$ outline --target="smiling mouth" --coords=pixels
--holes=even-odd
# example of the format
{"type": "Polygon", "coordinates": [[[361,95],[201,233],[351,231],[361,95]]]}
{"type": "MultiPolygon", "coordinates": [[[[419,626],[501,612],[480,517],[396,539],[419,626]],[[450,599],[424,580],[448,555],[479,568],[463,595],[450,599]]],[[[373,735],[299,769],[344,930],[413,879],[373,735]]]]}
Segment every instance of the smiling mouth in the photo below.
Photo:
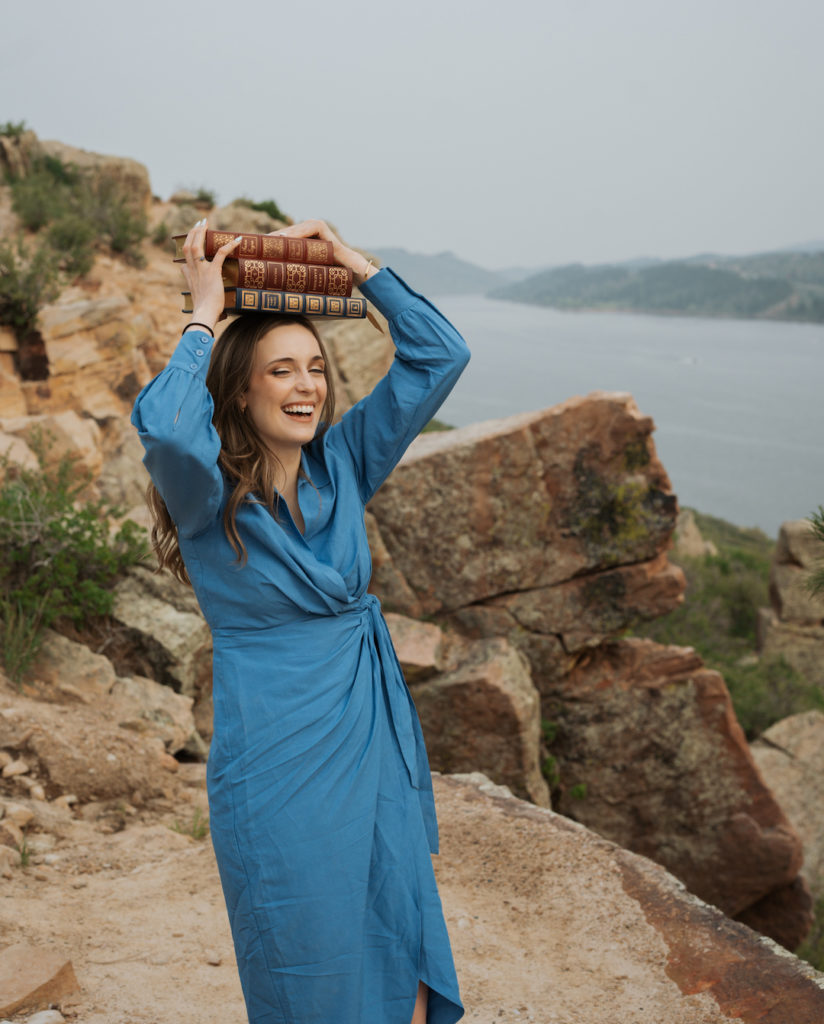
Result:
{"type": "Polygon", "coordinates": [[[314,412],[314,406],[306,404],[297,404],[283,407],[283,412],[289,417],[299,421],[307,421],[311,419],[314,412]]]}

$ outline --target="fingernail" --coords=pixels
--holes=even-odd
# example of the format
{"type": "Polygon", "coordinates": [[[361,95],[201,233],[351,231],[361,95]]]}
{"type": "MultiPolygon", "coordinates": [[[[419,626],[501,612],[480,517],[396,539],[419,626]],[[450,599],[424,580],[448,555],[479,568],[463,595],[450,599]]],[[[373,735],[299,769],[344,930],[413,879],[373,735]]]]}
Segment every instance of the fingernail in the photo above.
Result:
{"type": "Polygon", "coordinates": [[[241,241],[243,236],[241,234],[234,239],[235,242],[237,242],[241,241]]]}

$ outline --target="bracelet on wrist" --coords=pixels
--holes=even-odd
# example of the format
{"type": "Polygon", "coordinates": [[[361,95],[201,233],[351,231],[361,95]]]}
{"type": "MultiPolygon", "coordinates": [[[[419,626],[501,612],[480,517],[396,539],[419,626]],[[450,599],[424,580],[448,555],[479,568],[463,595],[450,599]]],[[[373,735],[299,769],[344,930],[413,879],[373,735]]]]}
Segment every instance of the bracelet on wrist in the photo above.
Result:
{"type": "Polygon", "coordinates": [[[202,328],[207,331],[213,338],[215,337],[214,330],[208,325],[204,323],[198,322],[191,322],[183,328],[183,334],[191,327],[197,327],[202,328]]]}

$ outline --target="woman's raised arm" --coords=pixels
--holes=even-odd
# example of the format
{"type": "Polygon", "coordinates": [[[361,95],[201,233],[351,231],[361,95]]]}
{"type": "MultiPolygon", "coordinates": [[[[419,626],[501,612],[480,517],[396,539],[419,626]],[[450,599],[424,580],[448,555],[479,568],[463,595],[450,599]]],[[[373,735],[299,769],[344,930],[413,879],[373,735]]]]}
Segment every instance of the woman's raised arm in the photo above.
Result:
{"type": "Polygon", "coordinates": [[[144,463],[182,537],[193,536],[207,527],[218,512],[223,493],[223,482],[218,463],[220,440],[212,424],[213,402],[205,384],[213,343],[213,328],[223,310],[224,292],[221,271],[223,262],[239,242],[239,238],[220,248],[211,262],[205,259],[203,246],[206,229],[206,220],[200,222],[189,232],[184,248],[186,259],[183,272],[193,298],[192,322],[186,326],[180,341],[165,369],[142,390],[135,403],[131,417],[146,451],[144,463]]]}
{"type": "Polygon", "coordinates": [[[398,462],[408,446],[437,411],[453,387],[469,360],[469,350],[460,334],[434,306],[408,286],[389,269],[377,271],[364,256],[344,245],[323,221],[305,221],[275,233],[297,237],[319,237],[333,242],[335,259],[353,270],[356,282],[364,294],[386,317],[397,350],[392,367],[371,393],[353,407],[325,435],[325,445],[345,449],[354,464],[362,500],[366,503],[398,462]]]}

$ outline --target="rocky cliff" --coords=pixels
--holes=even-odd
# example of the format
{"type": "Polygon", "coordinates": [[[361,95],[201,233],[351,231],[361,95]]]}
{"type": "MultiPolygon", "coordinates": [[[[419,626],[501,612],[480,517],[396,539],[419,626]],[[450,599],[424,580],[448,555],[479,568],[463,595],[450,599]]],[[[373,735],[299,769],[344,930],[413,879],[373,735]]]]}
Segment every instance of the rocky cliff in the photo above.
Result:
{"type": "MultiPolygon", "coordinates": [[[[380,597],[424,726],[433,767],[444,772],[482,772],[538,807],[554,807],[616,844],[665,866],[697,895],[794,948],[810,926],[809,892],[799,873],[802,843],[754,763],[737,722],[722,677],[706,669],[691,650],[663,647],[626,635],[634,623],[664,614],[682,600],[683,576],[666,560],[678,506],[652,439],[653,425],[628,395],[597,393],[539,412],[419,438],[367,510],[367,523],[374,564],[373,589],[380,597]]],[[[5,749],[4,793],[36,804],[32,836],[49,829],[47,808],[60,801],[66,815],[106,821],[114,804],[161,810],[179,797],[175,754],[202,758],[210,733],[210,638],[189,590],[140,568],[117,584],[113,617],[117,641],[96,657],[68,637],[49,636],[22,697],[6,686],[0,709],[0,748],[5,749]],[[98,737],[92,757],[81,739],[85,731],[98,737]]],[[[142,451],[126,420],[131,401],[171,352],[180,328],[179,273],[164,249],[145,241],[141,270],[108,253],[41,311],[36,332],[24,338],[0,328],[0,447],[13,462],[33,464],[32,429],[47,427],[56,437],[57,450],[74,453],[96,476],[95,488],[144,522],[142,451]]],[[[391,341],[368,324],[324,324],[343,410],[367,392],[392,360],[391,341]]],[[[189,194],[159,203],[129,161],[122,166],[63,148],[53,151],[93,172],[128,176],[153,225],[180,231],[204,213],[189,194]]],[[[270,231],[276,222],[243,206],[210,210],[213,225],[270,231]]],[[[673,977],[682,994],[719,984],[686,964],[694,956],[679,947],[673,977]]],[[[646,920],[673,922],[692,936],[695,905],[667,899],[646,920]]],[[[523,821],[557,821],[536,810],[504,814],[512,844],[523,821]]],[[[535,863],[525,868],[524,887],[537,882],[553,855],[537,841],[535,863]]],[[[648,890],[650,876],[628,852],[622,862],[630,885],[648,890]]],[[[485,842],[483,816],[469,816],[463,849],[485,842]]],[[[757,941],[730,925],[730,957],[757,941]]],[[[4,145],[0,157],[25,169],[25,151],[4,145]]],[[[595,943],[609,941],[595,910],[587,925],[595,943]]],[[[589,832],[570,826],[565,834],[597,843],[589,832]]],[[[10,850],[24,837],[18,825],[5,840],[10,850]]],[[[14,229],[7,195],[0,212],[14,229]]],[[[731,994],[722,1010],[745,1005],[731,994]]]]}

